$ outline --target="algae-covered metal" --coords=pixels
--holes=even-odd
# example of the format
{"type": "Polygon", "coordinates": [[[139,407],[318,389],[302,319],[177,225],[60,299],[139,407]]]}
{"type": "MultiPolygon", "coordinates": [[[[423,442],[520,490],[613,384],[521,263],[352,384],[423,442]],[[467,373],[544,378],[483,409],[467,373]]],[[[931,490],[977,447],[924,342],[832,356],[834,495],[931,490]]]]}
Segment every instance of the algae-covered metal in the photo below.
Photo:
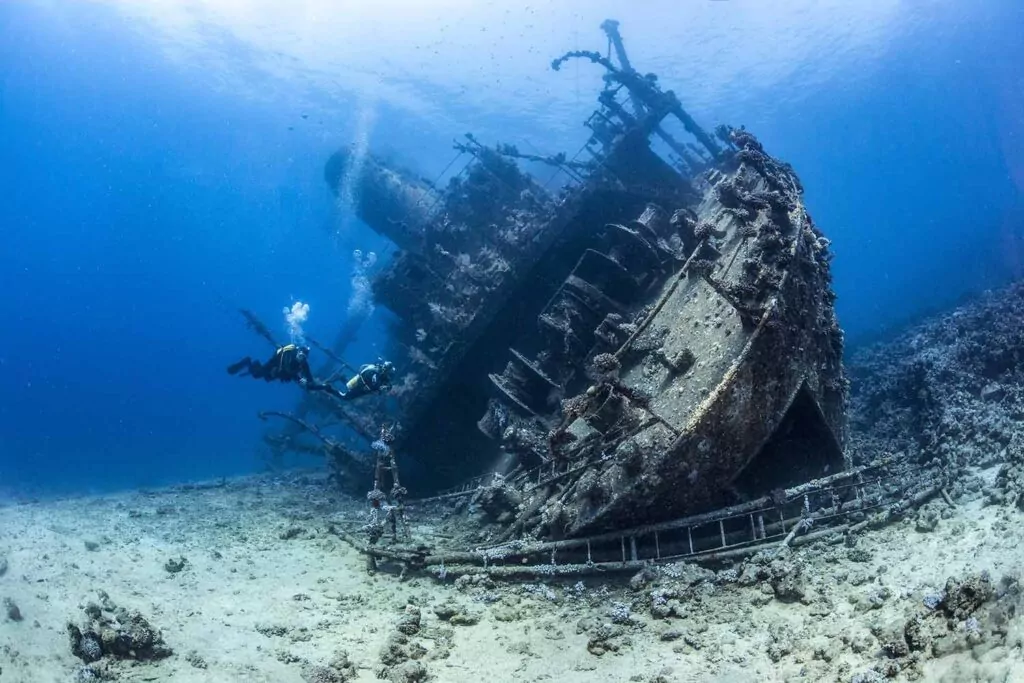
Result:
{"type": "Polygon", "coordinates": [[[556,70],[568,59],[586,59],[606,70],[599,109],[586,121],[592,136],[577,158],[526,156],[511,146],[486,147],[470,136],[457,149],[470,157],[465,169],[442,189],[372,158],[356,165],[344,151],[331,158],[324,175],[339,194],[347,184],[360,217],[401,249],[374,282],[374,295],[398,317],[394,343],[405,381],[396,399],[400,426],[395,447],[424,465],[420,493],[441,489],[489,470],[503,475],[476,494],[482,507],[507,536],[569,536],[657,521],[755,497],[842,469],[846,384],[842,367],[842,334],[835,320],[829,270],[830,246],[808,216],[794,170],[769,156],[751,133],[721,126],[713,137],[698,126],[673,93],[631,67],[614,21],[602,25],[616,51],[617,63],[595,52],[575,51],[552,62],[556,70]],[[519,168],[523,160],[555,167],[566,183],[555,193],[519,168]]]}

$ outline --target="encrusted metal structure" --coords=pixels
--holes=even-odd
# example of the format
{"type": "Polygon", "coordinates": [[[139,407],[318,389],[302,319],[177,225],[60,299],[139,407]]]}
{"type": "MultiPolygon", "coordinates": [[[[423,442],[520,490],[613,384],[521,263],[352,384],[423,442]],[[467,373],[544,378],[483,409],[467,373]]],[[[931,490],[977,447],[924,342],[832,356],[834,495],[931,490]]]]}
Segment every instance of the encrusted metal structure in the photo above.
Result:
{"type": "Polygon", "coordinates": [[[453,493],[455,498],[469,495],[506,538],[580,536],[662,521],[758,497],[844,469],[846,383],[841,362],[843,337],[834,316],[829,245],[804,209],[800,183],[790,166],[773,159],[746,130],[721,127],[711,137],[689,116],[675,94],[631,67],[614,21],[603,23],[611,53],[571,52],[552,62],[556,70],[568,59],[587,59],[606,71],[598,108],[586,123],[592,135],[576,158],[527,156],[510,146],[486,147],[471,136],[456,146],[469,162],[443,189],[372,157],[356,161],[344,150],[329,159],[324,176],[335,191],[353,196],[359,217],[400,249],[373,284],[376,301],[397,315],[394,343],[401,374],[395,448],[423,466],[416,494],[434,493],[476,474],[501,474],[482,488],[453,493]],[[520,168],[523,161],[554,167],[565,183],[552,193],[520,168]]]}
{"type": "MultiPolygon", "coordinates": [[[[919,469],[911,473],[882,460],[788,488],[730,507],[648,525],[562,540],[516,539],[498,544],[469,544],[453,548],[404,543],[381,548],[361,540],[336,524],[331,530],[372,559],[399,563],[403,570],[425,570],[442,579],[482,574],[497,578],[561,577],[637,572],[658,563],[681,561],[718,565],[765,552],[779,552],[782,546],[790,547],[854,534],[898,520],[944,490],[945,479],[940,472],[919,469]]],[[[423,501],[416,513],[427,519],[442,520],[441,500],[423,501]]]]}

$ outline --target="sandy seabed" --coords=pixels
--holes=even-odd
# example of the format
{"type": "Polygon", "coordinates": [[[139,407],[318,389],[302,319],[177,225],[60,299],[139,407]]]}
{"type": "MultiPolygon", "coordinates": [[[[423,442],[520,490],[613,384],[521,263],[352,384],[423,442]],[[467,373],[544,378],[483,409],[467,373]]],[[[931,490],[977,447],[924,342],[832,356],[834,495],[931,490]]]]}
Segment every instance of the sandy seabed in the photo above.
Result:
{"type": "MultiPolygon", "coordinates": [[[[1024,681],[1019,602],[1004,594],[1024,565],[1024,513],[1012,507],[985,505],[981,496],[951,506],[938,499],[917,516],[861,536],[856,543],[821,543],[786,553],[783,585],[753,564],[713,572],[683,565],[667,565],[645,577],[542,583],[441,582],[430,576],[414,576],[401,581],[391,572],[368,573],[365,559],[329,531],[330,523],[357,524],[365,504],[333,494],[319,474],[254,476],[212,484],[0,507],[0,601],[0,683],[45,683],[108,679],[124,681],[184,681],[322,682],[379,680],[619,682],[742,681],[873,681],[886,679],[940,681],[1024,681]],[[110,603],[141,613],[161,634],[172,655],[154,661],[108,661],[92,673],[71,651],[67,624],[82,624],[90,602],[110,603]],[[999,607],[949,618],[922,605],[954,580],[982,575],[1003,594],[999,607]],[[893,652],[889,634],[922,617],[933,631],[921,653],[893,652]],[[418,612],[418,623],[395,645],[395,630],[418,612]],[[997,635],[958,635],[957,629],[986,631],[998,619],[997,635]],[[348,655],[348,667],[328,666],[341,650],[348,655]]],[[[414,532],[431,523],[412,518],[414,532]]]]}

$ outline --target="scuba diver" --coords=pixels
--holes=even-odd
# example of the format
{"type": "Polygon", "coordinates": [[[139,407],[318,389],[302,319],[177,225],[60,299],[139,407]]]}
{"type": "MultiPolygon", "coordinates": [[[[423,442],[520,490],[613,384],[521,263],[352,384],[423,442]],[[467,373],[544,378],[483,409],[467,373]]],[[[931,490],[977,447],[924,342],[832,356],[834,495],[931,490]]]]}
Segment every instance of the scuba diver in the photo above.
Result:
{"type": "Polygon", "coordinates": [[[267,381],[296,382],[306,390],[324,392],[341,399],[346,398],[344,394],[329,384],[317,382],[313,376],[308,363],[309,347],[291,344],[277,348],[274,356],[264,363],[246,357],[228,367],[227,372],[232,375],[239,373],[267,381]]]}
{"type": "Polygon", "coordinates": [[[343,400],[351,400],[372,393],[391,390],[391,379],[395,369],[391,362],[378,359],[378,363],[362,365],[356,374],[346,382],[346,388],[344,392],[338,392],[343,400]]]}
{"type": "Polygon", "coordinates": [[[351,400],[372,393],[389,390],[394,367],[391,362],[380,360],[375,364],[362,365],[356,375],[347,381],[345,391],[341,391],[326,382],[317,382],[313,376],[308,363],[309,347],[291,344],[278,348],[269,360],[262,363],[246,357],[228,367],[227,372],[232,375],[241,374],[268,381],[296,382],[306,390],[323,392],[342,400],[351,400]]]}

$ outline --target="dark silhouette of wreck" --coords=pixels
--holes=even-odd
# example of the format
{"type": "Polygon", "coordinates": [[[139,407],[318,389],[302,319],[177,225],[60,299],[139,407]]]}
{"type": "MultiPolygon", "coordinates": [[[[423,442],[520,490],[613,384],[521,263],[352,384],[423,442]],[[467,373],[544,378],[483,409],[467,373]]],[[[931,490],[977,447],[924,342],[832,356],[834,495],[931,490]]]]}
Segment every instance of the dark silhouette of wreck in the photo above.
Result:
{"type": "Polygon", "coordinates": [[[508,145],[488,147],[470,135],[456,146],[469,162],[443,189],[372,156],[354,161],[347,149],[339,151],[325,165],[325,179],[337,194],[346,183],[360,218],[399,248],[373,282],[374,299],[397,316],[393,354],[404,388],[395,396],[396,414],[350,416],[371,438],[382,418],[398,422],[393,448],[424,465],[413,495],[472,496],[507,538],[565,538],[646,524],[757,499],[844,469],[846,383],[842,363],[843,336],[834,315],[829,243],[814,225],[802,202],[802,187],[792,168],[770,156],[746,130],[720,127],[710,136],[689,116],[674,93],[630,65],[615,21],[603,23],[611,54],[573,51],[551,63],[556,71],[569,59],[587,60],[604,69],[605,88],[598,97],[599,107],[586,122],[592,136],[576,157],[527,155],[508,145]],[[523,162],[550,165],[565,182],[552,193],[519,167],[523,162]],[[478,474],[472,486],[446,490],[478,474]]]}

